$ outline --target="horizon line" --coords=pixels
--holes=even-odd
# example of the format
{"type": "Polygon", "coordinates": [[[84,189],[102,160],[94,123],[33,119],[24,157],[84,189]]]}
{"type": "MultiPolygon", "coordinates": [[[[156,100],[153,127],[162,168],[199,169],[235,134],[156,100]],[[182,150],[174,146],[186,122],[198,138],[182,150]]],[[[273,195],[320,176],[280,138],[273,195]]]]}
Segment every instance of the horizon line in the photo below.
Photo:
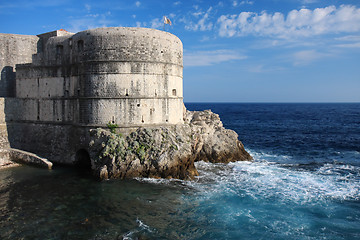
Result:
{"type": "Polygon", "coordinates": [[[207,101],[202,101],[204,102],[196,101],[184,101],[184,104],[187,103],[207,104],[247,104],[287,104],[360,104],[360,100],[359,102],[250,102],[252,101],[246,102],[247,101],[241,102],[230,102],[232,101],[226,102],[227,101],[222,102],[218,102],[212,101],[213,102],[207,101]]]}

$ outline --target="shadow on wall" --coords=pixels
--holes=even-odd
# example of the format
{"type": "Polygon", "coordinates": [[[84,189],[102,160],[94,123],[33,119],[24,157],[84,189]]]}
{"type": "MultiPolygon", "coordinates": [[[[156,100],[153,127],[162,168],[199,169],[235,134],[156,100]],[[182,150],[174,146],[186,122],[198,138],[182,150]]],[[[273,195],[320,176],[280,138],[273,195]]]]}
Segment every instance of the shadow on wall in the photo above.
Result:
{"type": "Polygon", "coordinates": [[[42,66],[46,44],[48,39],[56,35],[55,31],[41,35],[41,37],[37,36],[5,35],[0,33],[0,53],[2,58],[0,62],[1,77],[0,82],[0,158],[2,148],[11,148],[18,149],[32,153],[56,163],[73,165],[78,164],[83,168],[91,167],[90,157],[86,156],[87,152],[84,152],[88,145],[87,141],[88,137],[88,129],[76,126],[71,122],[63,122],[58,118],[51,119],[51,115],[56,111],[64,114],[66,105],[60,100],[54,100],[44,99],[40,97],[17,97],[16,75],[20,75],[15,66],[19,64],[42,66]],[[84,149],[78,153],[78,149],[84,149]],[[62,108],[56,107],[61,104],[62,108]]]}
{"type": "Polygon", "coordinates": [[[0,88],[0,97],[15,97],[16,89],[15,81],[16,77],[16,73],[14,71],[13,67],[9,66],[5,66],[1,71],[0,88]]]}
{"type": "Polygon", "coordinates": [[[86,171],[91,170],[91,159],[88,152],[89,132],[89,128],[85,127],[83,128],[75,126],[71,124],[55,124],[50,122],[38,120],[37,117],[41,110],[39,106],[41,99],[31,99],[11,97],[7,97],[2,99],[1,103],[5,113],[2,117],[4,132],[4,137],[6,134],[7,145],[13,148],[33,153],[54,163],[66,165],[72,165],[86,171]]]}

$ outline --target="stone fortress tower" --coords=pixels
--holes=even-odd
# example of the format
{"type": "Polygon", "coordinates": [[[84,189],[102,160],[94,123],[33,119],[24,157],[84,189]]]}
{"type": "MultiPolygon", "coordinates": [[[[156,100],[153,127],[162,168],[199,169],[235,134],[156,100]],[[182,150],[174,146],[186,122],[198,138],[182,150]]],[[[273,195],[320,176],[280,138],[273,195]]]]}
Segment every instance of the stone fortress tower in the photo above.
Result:
{"type": "Polygon", "coordinates": [[[89,145],[89,129],[99,127],[106,128],[108,123],[116,124],[121,132],[127,132],[131,129],[142,126],[167,125],[183,123],[183,90],[182,86],[183,60],[183,50],[181,40],[170,33],[152,29],[140,28],[119,28],[103,28],[88,30],[74,34],[61,30],[34,36],[27,36],[8,34],[0,34],[0,61],[2,73],[0,83],[3,100],[6,127],[11,147],[25,150],[61,163],[73,163],[86,152],[89,145]]]}

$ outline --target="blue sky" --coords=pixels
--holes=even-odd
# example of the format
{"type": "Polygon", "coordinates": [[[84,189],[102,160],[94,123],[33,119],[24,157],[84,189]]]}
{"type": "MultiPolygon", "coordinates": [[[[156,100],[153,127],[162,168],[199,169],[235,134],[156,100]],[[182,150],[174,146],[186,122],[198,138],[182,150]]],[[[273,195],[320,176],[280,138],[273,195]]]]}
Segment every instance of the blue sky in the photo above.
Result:
{"type": "Polygon", "coordinates": [[[31,0],[0,0],[0,32],[5,33],[28,34],[34,35],[62,28],[72,32],[99,27],[143,27],[163,29],[162,16],[167,15],[174,25],[168,26],[166,30],[176,35],[182,40],[184,47],[184,102],[360,102],[360,0],[354,0],[224,0],[220,1],[204,0],[185,1],[153,0],[125,0],[121,1],[109,0],[31,0]]]}

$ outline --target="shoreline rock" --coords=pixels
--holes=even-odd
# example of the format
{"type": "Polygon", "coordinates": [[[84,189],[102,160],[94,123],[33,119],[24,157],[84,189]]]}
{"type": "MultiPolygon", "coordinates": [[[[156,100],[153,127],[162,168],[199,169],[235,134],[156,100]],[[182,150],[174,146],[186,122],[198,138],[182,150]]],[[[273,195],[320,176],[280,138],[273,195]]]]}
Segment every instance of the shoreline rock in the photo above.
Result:
{"type": "Polygon", "coordinates": [[[48,169],[52,169],[53,163],[48,160],[37,155],[36,154],[25,151],[19,149],[9,148],[1,148],[0,151],[0,169],[3,169],[11,167],[20,166],[23,164],[30,165],[36,167],[48,169]]]}
{"type": "Polygon", "coordinates": [[[47,169],[52,169],[53,163],[48,160],[37,155],[36,154],[21,150],[12,148],[9,149],[10,160],[16,163],[23,164],[25,164],[47,169]]]}
{"type": "Polygon", "coordinates": [[[92,162],[92,167],[94,175],[101,179],[145,177],[156,178],[175,178],[187,180],[199,175],[193,162],[200,161],[204,161],[216,163],[226,163],[230,162],[252,160],[252,158],[246,151],[243,145],[238,139],[237,133],[229,129],[225,129],[218,115],[208,110],[197,112],[186,111],[184,117],[185,123],[172,126],[166,126],[147,128],[139,128],[125,137],[120,134],[112,133],[108,130],[98,128],[91,130],[90,155],[92,162]]]}

